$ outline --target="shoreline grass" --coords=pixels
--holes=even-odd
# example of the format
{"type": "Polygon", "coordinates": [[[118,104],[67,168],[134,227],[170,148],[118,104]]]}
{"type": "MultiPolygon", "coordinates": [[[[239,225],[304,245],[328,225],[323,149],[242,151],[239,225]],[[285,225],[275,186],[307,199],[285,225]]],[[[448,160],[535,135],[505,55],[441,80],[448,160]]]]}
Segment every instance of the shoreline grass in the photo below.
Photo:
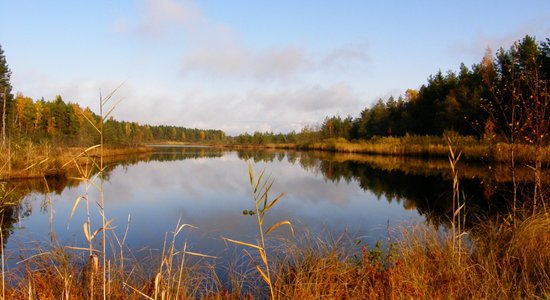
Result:
{"type": "MultiPolygon", "coordinates": [[[[280,239],[281,243],[274,250],[271,271],[274,299],[515,299],[544,299],[550,297],[550,217],[546,214],[537,214],[518,221],[514,227],[498,221],[482,224],[469,234],[470,243],[457,254],[452,245],[453,238],[451,234],[423,224],[410,225],[404,224],[397,230],[397,238],[388,245],[368,245],[359,243],[345,234],[329,239],[306,234],[292,239],[280,239]]],[[[230,282],[221,282],[215,271],[215,262],[201,257],[191,262],[191,252],[185,244],[179,248],[169,240],[161,256],[157,258],[157,272],[147,272],[141,262],[133,259],[130,253],[110,258],[106,269],[108,299],[181,299],[185,298],[216,299],[268,299],[270,293],[260,275],[251,264],[248,271],[229,271],[230,282]],[[121,259],[130,268],[120,268],[121,259]]],[[[90,294],[86,278],[100,275],[101,271],[91,275],[86,254],[53,244],[50,249],[42,249],[41,253],[27,259],[18,269],[5,271],[7,299],[81,299],[90,294]]],[[[99,296],[101,287],[96,285],[94,295],[99,296]]]]}
{"type": "MultiPolygon", "coordinates": [[[[279,149],[312,150],[347,153],[370,154],[392,156],[431,157],[447,158],[448,154],[448,146],[445,138],[436,136],[406,136],[404,137],[379,137],[368,140],[350,141],[343,138],[331,139],[327,139],[320,142],[302,143],[264,144],[242,145],[225,145],[224,147],[236,149],[279,149]]],[[[478,140],[473,137],[463,136],[453,136],[453,140],[461,150],[463,154],[463,159],[469,161],[508,163],[511,145],[504,142],[493,142],[478,140]]],[[[516,158],[517,161],[531,161],[535,152],[535,147],[527,144],[515,144],[516,158]]],[[[541,162],[546,165],[550,165],[550,146],[546,146],[540,150],[541,162]]]]}
{"type": "MultiPolygon", "coordinates": [[[[9,154],[4,152],[0,157],[0,181],[19,179],[27,179],[48,177],[55,176],[67,176],[77,172],[75,165],[70,163],[74,160],[79,164],[84,164],[89,163],[89,160],[80,154],[87,148],[81,147],[55,147],[48,145],[34,145],[30,144],[25,146],[18,146],[9,154]]],[[[137,147],[106,147],[103,151],[105,162],[110,163],[120,160],[123,156],[153,152],[155,150],[150,147],[141,146],[137,147]]],[[[100,149],[95,148],[87,152],[87,157],[98,158],[100,155],[100,149]]]]}

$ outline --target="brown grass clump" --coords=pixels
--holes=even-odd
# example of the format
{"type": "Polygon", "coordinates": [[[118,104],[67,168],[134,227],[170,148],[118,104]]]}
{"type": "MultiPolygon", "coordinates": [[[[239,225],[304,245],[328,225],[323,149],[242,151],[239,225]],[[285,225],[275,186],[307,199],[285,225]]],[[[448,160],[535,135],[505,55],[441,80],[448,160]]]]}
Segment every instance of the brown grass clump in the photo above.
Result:
{"type": "Polygon", "coordinates": [[[395,264],[392,251],[384,253],[379,242],[369,250],[367,245],[361,245],[352,241],[348,238],[342,236],[335,240],[330,242],[323,241],[317,238],[309,238],[299,243],[291,243],[287,246],[285,258],[278,263],[275,272],[276,298],[283,299],[383,299],[395,297],[398,287],[396,280],[400,278],[399,272],[399,266],[395,264]]]}
{"type": "Polygon", "coordinates": [[[483,278],[481,287],[489,291],[493,290],[492,295],[496,291],[507,298],[539,298],[548,299],[550,295],[550,215],[541,213],[525,219],[516,223],[515,227],[506,223],[493,223],[482,226],[477,231],[473,239],[476,246],[472,255],[486,274],[483,278]]]}
{"type": "Polygon", "coordinates": [[[18,267],[5,273],[6,281],[6,299],[103,299],[102,275],[107,274],[106,291],[107,299],[195,299],[216,296],[212,299],[220,298],[215,295],[223,295],[237,299],[233,294],[224,289],[220,280],[215,274],[214,266],[207,261],[201,260],[190,261],[190,256],[201,255],[181,249],[174,249],[171,245],[167,247],[161,257],[153,257],[148,260],[139,261],[129,255],[128,258],[114,257],[108,261],[106,271],[97,260],[95,266],[91,265],[87,254],[74,248],[52,245],[47,249],[37,249],[38,253],[33,255],[22,261],[18,267]],[[121,259],[125,259],[127,267],[123,270],[120,265],[121,259]],[[90,284],[92,277],[96,284],[90,284]]]}
{"type": "MultiPolygon", "coordinates": [[[[430,299],[457,299],[465,297],[471,293],[471,289],[476,289],[477,287],[473,285],[475,273],[469,267],[474,264],[472,258],[467,252],[457,253],[453,250],[452,235],[440,233],[434,229],[422,226],[418,226],[404,232],[403,240],[400,245],[400,253],[399,257],[403,279],[407,281],[411,290],[412,294],[419,298],[430,299]]],[[[485,294],[482,298],[488,298],[485,294]]]]}
{"type": "Polygon", "coordinates": [[[524,299],[549,298],[550,294],[550,217],[543,213],[518,222],[515,228],[504,223],[493,222],[488,224],[480,224],[470,237],[470,247],[458,253],[452,249],[452,237],[429,228],[422,227],[406,230],[403,239],[399,244],[400,251],[398,259],[402,274],[402,279],[410,282],[410,287],[414,288],[414,294],[427,299],[524,299]]]}
{"type": "Polygon", "coordinates": [[[276,298],[285,299],[536,299],[547,299],[550,295],[550,216],[540,214],[520,222],[514,227],[495,223],[481,225],[467,242],[468,246],[461,251],[453,250],[451,235],[427,226],[416,226],[404,229],[399,241],[383,252],[379,244],[369,249],[366,245],[359,247],[343,240],[332,243],[323,242],[318,239],[309,239],[306,243],[289,244],[285,251],[286,255],[277,265],[275,272],[276,298]]]}

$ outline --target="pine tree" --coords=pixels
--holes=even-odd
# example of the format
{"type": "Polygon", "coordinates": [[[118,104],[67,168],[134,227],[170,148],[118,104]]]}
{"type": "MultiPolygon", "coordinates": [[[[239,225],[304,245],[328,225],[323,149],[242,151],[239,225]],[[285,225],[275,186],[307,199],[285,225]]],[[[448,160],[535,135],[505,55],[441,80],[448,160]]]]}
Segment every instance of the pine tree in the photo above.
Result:
{"type": "Polygon", "coordinates": [[[0,112],[2,120],[1,128],[2,130],[2,147],[5,147],[6,141],[6,136],[7,118],[9,118],[10,112],[13,105],[13,95],[11,94],[12,88],[10,82],[11,72],[7,64],[1,45],[0,46],[0,100],[2,101],[2,105],[0,107],[0,112]]]}

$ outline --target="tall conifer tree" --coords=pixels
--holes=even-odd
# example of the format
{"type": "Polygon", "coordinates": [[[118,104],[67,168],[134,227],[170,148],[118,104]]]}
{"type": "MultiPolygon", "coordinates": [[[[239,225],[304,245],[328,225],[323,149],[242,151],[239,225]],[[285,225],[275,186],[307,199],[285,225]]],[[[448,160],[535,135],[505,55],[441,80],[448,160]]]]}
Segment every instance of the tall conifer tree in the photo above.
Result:
{"type": "Polygon", "coordinates": [[[13,95],[11,94],[12,88],[10,83],[11,71],[10,71],[1,46],[0,44],[0,100],[2,103],[0,107],[1,126],[2,142],[2,147],[4,147],[6,142],[6,130],[9,122],[8,121],[13,104],[13,95]]]}

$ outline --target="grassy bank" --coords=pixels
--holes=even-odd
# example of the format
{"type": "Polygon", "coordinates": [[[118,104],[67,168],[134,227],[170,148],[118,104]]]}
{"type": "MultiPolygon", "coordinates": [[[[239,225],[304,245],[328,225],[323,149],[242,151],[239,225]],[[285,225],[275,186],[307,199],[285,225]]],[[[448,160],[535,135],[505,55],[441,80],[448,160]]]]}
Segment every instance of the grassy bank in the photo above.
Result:
{"type": "MultiPolygon", "coordinates": [[[[539,214],[517,222],[515,227],[496,222],[480,225],[475,232],[469,234],[470,245],[457,252],[452,246],[452,237],[433,228],[421,225],[404,227],[393,234],[398,236],[390,245],[389,252],[380,245],[363,245],[344,235],[329,239],[306,235],[297,238],[282,240],[276,248],[270,250],[273,255],[271,276],[276,299],[533,299],[550,297],[550,216],[539,214]]],[[[177,299],[192,298],[215,299],[260,299],[269,297],[269,293],[253,263],[238,271],[229,269],[229,282],[222,282],[214,270],[215,261],[190,252],[184,244],[181,248],[168,239],[151,272],[146,272],[143,262],[133,260],[131,253],[118,252],[119,244],[112,245],[115,255],[107,265],[107,284],[109,299],[177,299]]],[[[83,299],[89,297],[91,291],[88,283],[91,276],[96,276],[96,283],[100,282],[101,269],[94,269],[90,266],[88,256],[68,248],[52,244],[51,249],[41,249],[40,253],[25,260],[21,267],[4,273],[6,299],[83,299]]],[[[101,284],[96,284],[92,293],[97,298],[102,298],[101,284]]]]}
{"type": "Polygon", "coordinates": [[[503,299],[523,299],[546,298],[550,296],[550,226],[550,218],[546,215],[540,215],[523,220],[514,227],[494,223],[481,225],[476,232],[469,235],[473,245],[461,251],[452,250],[452,237],[427,226],[415,226],[401,230],[401,236],[391,247],[391,252],[382,252],[380,248],[363,246],[359,252],[354,246],[347,246],[339,240],[329,243],[310,240],[304,245],[291,244],[283,261],[278,264],[277,275],[277,284],[278,295],[285,299],[503,299]]]}
{"type": "MultiPolygon", "coordinates": [[[[55,147],[48,144],[38,145],[28,143],[23,145],[16,144],[9,148],[6,148],[0,155],[0,180],[39,178],[51,176],[64,176],[74,173],[75,169],[75,165],[71,162],[75,160],[81,165],[89,162],[88,157],[96,158],[100,156],[100,148],[95,148],[83,153],[87,149],[83,147],[55,147]]],[[[133,154],[146,153],[154,150],[149,147],[141,147],[105,147],[103,151],[104,161],[108,163],[114,161],[119,160],[121,156],[133,154]]]]}
{"type": "MultiPolygon", "coordinates": [[[[302,148],[342,152],[374,154],[393,155],[421,156],[428,157],[448,157],[448,140],[438,137],[431,137],[411,136],[399,138],[387,137],[374,139],[367,141],[362,141],[352,142],[342,139],[328,140],[321,143],[305,144],[302,148]]],[[[462,151],[464,159],[472,161],[484,161],[507,162],[510,160],[510,151],[511,145],[502,142],[498,143],[491,143],[480,141],[470,137],[455,137],[452,142],[462,151]]],[[[525,144],[514,144],[515,158],[519,161],[530,161],[535,153],[535,147],[525,144]]],[[[541,149],[540,154],[542,161],[546,163],[550,163],[550,145],[541,149]]]]}
{"type": "MultiPolygon", "coordinates": [[[[439,157],[447,158],[448,154],[448,141],[445,137],[429,136],[406,136],[404,137],[379,137],[368,140],[350,141],[342,138],[336,139],[328,139],[321,142],[301,143],[268,144],[258,145],[230,145],[234,148],[255,149],[267,148],[274,149],[315,150],[348,153],[377,154],[379,155],[398,156],[439,157]]],[[[463,159],[473,161],[481,161],[508,162],[510,159],[510,145],[503,142],[489,142],[476,139],[472,137],[459,136],[455,136],[452,141],[462,152],[463,159]]],[[[514,144],[515,158],[518,161],[531,161],[535,152],[534,146],[523,144],[514,144]]],[[[550,164],[550,146],[546,146],[541,149],[539,154],[544,164],[550,164]]]]}

